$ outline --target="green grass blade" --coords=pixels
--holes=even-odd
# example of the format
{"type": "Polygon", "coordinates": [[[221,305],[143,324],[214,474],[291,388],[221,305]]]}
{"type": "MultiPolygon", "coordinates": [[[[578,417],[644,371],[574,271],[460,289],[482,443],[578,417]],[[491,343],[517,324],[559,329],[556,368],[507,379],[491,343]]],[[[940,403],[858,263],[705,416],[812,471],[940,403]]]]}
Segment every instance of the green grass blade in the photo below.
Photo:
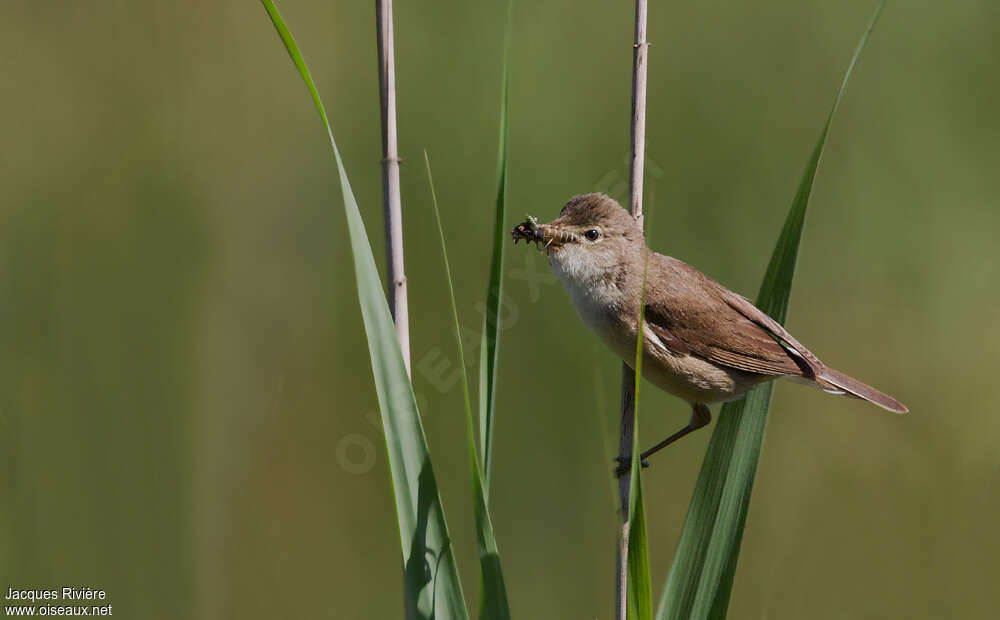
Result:
{"type": "MultiPolygon", "coordinates": [[[[711,439],[657,613],[658,620],[721,619],[726,616],[756,468],[765,432],[772,383],[768,382],[751,391],[744,400],[724,405],[711,439]]],[[[840,89],[814,148],[772,256],[757,299],[757,306],[778,321],[785,322],[800,238],[809,197],[831,123],[851,75],[882,9],[884,1],[879,3],[847,69],[840,89]]]]}
{"type": "Polygon", "coordinates": [[[493,244],[485,309],[484,324],[480,349],[479,406],[480,449],[482,453],[485,493],[488,499],[491,479],[492,445],[495,408],[495,388],[496,384],[501,302],[503,290],[503,272],[504,250],[506,239],[505,216],[508,122],[508,104],[512,2],[508,0],[504,50],[504,63],[501,100],[497,176],[497,191],[494,214],[493,244]]]}
{"type": "Polygon", "coordinates": [[[628,565],[627,600],[628,605],[627,614],[628,619],[648,620],[652,619],[652,606],[651,583],[643,496],[641,484],[634,477],[630,499],[634,497],[634,507],[630,507],[630,519],[628,565]]]}
{"type": "Polygon", "coordinates": [[[641,464],[638,421],[639,393],[641,379],[646,283],[648,253],[644,256],[643,275],[639,310],[635,364],[634,366],[633,435],[628,515],[629,526],[628,539],[627,605],[626,618],[638,620],[650,620],[652,616],[651,580],[649,567],[648,548],[641,480],[641,464]]]}
{"type": "Polygon", "coordinates": [[[436,223],[438,228],[453,320],[454,333],[457,345],[463,392],[466,423],[466,435],[470,472],[473,489],[474,509],[481,570],[480,611],[479,616],[480,620],[509,620],[510,615],[505,585],[491,519],[489,514],[482,482],[482,475],[476,451],[470,393],[460,326],[445,238],[428,157],[425,150],[424,155],[436,223]]]}
{"type": "Polygon", "coordinates": [[[342,189],[360,304],[367,337],[389,460],[404,561],[405,618],[464,619],[468,617],[443,510],[411,384],[407,376],[383,289],[362,219],[323,105],[306,65],[291,35],[271,0],[261,0],[302,79],[309,91],[329,137],[334,153],[342,189]]]}

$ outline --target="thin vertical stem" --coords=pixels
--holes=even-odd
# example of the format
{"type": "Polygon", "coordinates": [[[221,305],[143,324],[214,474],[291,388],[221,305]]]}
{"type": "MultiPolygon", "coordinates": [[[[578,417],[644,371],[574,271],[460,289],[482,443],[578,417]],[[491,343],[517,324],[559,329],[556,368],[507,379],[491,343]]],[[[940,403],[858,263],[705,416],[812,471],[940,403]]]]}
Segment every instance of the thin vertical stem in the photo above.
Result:
{"type": "Polygon", "coordinates": [[[627,605],[627,584],[629,517],[629,497],[631,482],[631,469],[629,461],[632,453],[634,426],[634,387],[635,373],[627,364],[622,363],[621,410],[619,452],[619,464],[627,470],[618,478],[620,503],[619,510],[621,522],[618,541],[616,572],[616,619],[625,620],[627,605]]]}
{"type": "MultiPolygon", "coordinates": [[[[630,178],[630,212],[641,224],[644,162],[646,94],[648,43],[646,39],[647,13],[647,0],[635,0],[635,15],[633,59],[630,178]]],[[[616,580],[616,619],[623,620],[626,616],[626,611],[629,520],[629,495],[631,483],[631,467],[619,479],[619,490],[621,527],[618,545],[616,580]]],[[[622,387],[619,454],[623,465],[632,456],[634,426],[634,396],[635,376],[633,370],[623,362],[622,371],[622,387]]]]}
{"type": "Polygon", "coordinates": [[[642,217],[643,180],[646,114],[646,95],[648,44],[646,39],[647,5],[646,0],[636,0],[636,10],[633,52],[632,114],[631,125],[630,212],[639,221],[642,217]]]}
{"type": "Polygon", "coordinates": [[[407,290],[404,268],[399,171],[400,159],[398,155],[396,117],[394,53],[392,11],[392,0],[376,0],[378,53],[383,157],[383,198],[389,301],[406,371],[410,374],[410,363],[407,290]]]}

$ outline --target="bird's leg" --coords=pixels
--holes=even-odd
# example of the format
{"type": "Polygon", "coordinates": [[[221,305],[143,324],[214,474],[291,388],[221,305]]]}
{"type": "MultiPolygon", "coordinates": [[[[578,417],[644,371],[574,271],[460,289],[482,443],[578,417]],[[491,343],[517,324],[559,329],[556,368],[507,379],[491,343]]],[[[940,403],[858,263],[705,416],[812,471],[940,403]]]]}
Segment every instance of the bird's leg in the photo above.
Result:
{"type": "Polygon", "coordinates": [[[711,412],[707,405],[700,403],[692,403],[692,413],[688,425],[642,453],[640,458],[645,459],[658,451],[690,433],[709,424],[711,420],[711,412]]]}
{"type": "MultiPolygon", "coordinates": [[[[693,403],[691,416],[688,425],[674,433],[641,454],[640,459],[642,467],[648,467],[647,458],[660,450],[692,432],[709,424],[711,420],[711,413],[707,405],[699,403],[693,403]]],[[[631,463],[631,458],[617,457],[618,466],[615,471],[616,476],[620,477],[629,470],[631,463]]]]}

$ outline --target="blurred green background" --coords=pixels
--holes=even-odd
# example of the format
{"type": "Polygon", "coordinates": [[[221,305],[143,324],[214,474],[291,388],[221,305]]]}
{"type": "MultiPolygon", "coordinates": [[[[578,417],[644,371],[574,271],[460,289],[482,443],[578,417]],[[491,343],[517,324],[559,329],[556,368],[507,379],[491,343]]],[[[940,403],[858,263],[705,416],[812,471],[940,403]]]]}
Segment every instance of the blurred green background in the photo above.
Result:
{"type": "MultiPolygon", "coordinates": [[[[0,5],[0,185],[0,469],[0,586],[34,588],[74,585],[105,589],[117,616],[129,618],[399,618],[402,608],[399,539],[333,159],[315,112],[262,8],[256,2],[15,2],[0,5]]],[[[827,362],[899,397],[913,412],[904,417],[786,383],[777,388],[732,599],[732,618],[995,618],[1000,500],[998,367],[1000,254],[997,2],[890,2],[848,89],[814,189],[790,310],[790,330],[827,362]]],[[[874,2],[652,3],[646,220],[651,246],[691,263],[752,298],[808,155],[874,2]]],[[[507,249],[505,328],[501,348],[492,511],[514,615],[521,618],[609,618],[612,614],[614,519],[609,446],[615,439],[619,363],[585,330],[536,251],[507,249]]],[[[454,345],[421,150],[429,151],[446,223],[462,321],[475,341],[485,292],[496,152],[504,4],[446,1],[395,5],[399,122],[414,381],[469,600],[475,600],[477,562],[454,345]]],[[[625,196],[632,25],[631,2],[518,2],[514,12],[508,225],[530,213],[549,220],[572,194],[598,190],[625,196]]],[[[286,0],[279,4],[320,86],[380,263],[382,255],[379,122],[373,3],[286,0]]],[[[711,428],[657,456],[645,480],[654,587],[659,595],[711,428]]],[[[648,388],[642,393],[643,445],[685,424],[687,405],[648,388]]]]}

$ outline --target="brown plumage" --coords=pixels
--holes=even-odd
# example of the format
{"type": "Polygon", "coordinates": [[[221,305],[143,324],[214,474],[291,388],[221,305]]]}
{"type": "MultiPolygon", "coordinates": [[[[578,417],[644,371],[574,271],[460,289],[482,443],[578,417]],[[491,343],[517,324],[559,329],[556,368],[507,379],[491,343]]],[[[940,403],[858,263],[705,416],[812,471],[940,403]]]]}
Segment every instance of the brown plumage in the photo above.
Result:
{"type": "Polygon", "coordinates": [[[889,395],[828,367],[776,322],[748,301],[682,261],[648,250],[639,224],[616,201],[600,193],[575,196],[563,208],[557,220],[539,226],[530,220],[512,230],[515,241],[522,238],[534,241],[547,253],[552,271],[561,279],[582,319],[602,340],[630,366],[634,365],[644,255],[647,259],[646,297],[643,348],[643,376],[653,383],[693,404],[692,420],[686,428],[643,456],[709,422],[706,404],[737,399],[758,383],[786,376],[828,391],[864,399],[892,412],[903,413],[908,409],[889,395]]]}

